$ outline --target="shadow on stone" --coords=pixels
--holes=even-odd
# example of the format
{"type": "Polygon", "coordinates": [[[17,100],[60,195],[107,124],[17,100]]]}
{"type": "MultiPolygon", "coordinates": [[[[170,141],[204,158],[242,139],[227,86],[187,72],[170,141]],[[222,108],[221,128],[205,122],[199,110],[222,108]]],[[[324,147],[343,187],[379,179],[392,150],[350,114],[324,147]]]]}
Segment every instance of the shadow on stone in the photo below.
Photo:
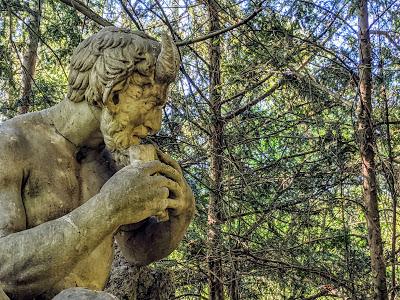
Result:
{"type": "Polygon", "coordinates": [[[118,300],[118,298],[106,292],[94,291],[83,288],[71,288],[63,291],[54,297],[53,300],[118,300]]]}
{"type": "Polygon", "coordinates": [[[175,287],[172,272],[162,269],[152,269],[148,267],[137,267],[132,265],[127,262],[118,249],[116,249],[110,277],[105,290],[106,291],[116,296],[121,300],[165,300],[174,299],[175,293],[175,287]]]}

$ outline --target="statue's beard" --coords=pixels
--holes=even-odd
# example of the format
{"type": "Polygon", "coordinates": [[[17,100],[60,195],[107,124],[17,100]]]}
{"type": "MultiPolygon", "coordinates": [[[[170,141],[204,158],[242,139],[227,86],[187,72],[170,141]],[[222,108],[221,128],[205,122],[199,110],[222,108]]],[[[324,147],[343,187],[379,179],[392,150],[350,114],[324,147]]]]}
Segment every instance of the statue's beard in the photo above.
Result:
{"type": "Polygon", "coordinates": [[[137,138],[133,137],[131,133],[133,131],[129,127],[123,124],[116,119],[109,111],[105,106],[102,111],[100,123],[100,127],[104,140],[106,148],[109,150],[118,168],[121,168],[129,164],[129,154],[128,150],[130,146],[137,142],[137,138]]]}

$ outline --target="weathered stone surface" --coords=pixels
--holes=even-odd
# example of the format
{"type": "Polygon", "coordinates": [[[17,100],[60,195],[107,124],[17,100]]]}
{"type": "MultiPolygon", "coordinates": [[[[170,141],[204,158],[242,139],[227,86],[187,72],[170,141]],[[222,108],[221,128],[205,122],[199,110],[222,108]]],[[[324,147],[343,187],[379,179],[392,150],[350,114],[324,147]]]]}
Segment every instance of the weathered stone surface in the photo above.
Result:
{"type": "Polygon", "coordinates": [[[70,288],[63,291],[54,297],[53,300],[118,300],[118,298],[106,292],[102,292],[89,290],[84,288],[70,288]]]}
{"type": "Polygon", "coordinates": [[[109,277],[113,255],[112,246],[115,238],[123,254],[131,264],[143,266],[166,256],[174,250],[183,237],[194,213],[194,197],[176,161],[151,145],[139,146],[141,139],[158,131],[161,126],[162,108],[167,100],[168,87],[178,71],[179,57],[170,37],[164,36],[161,44],[143,33],[133,33],[129,30],[107,27],[81,43],[75,51],[71,59],[68,94],[65,100],[49,109],[16,117],[0,124],[0,231],[0,286],[11,299],[51,299],[62,291],[72,287],[82,287],[101,291],[109,277]],[[129,159],[129,151],[134,146],[152,153],[151,158],[129,159]]]}
{"type": "Polygon", "coordinates": [[[0,300],[9,300],[8,296],[4,293],[4,292],[0,287],[0,300]]]}
{"type": "Polygon", "coordinates": [[[116,296],[121,300],[165,300],[174,299],[175,293],[175,287],[173,278],[173,274],[169,271],[164,269],[154,269],[147,267],[140,267],[132,265],[126,260],[117,248],[111,271],[110,278],[104,290],[116,296]]]}

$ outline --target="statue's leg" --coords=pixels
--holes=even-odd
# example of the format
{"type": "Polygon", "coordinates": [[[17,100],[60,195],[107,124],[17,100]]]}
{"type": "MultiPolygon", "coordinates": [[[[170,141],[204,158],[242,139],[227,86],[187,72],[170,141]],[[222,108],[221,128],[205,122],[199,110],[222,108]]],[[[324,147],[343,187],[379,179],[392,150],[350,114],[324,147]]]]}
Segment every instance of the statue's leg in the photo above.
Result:
{"type": "Polygon", "coordinates": [[[118,298],[106,292],[98,291],[93,291],[88,289],[82,288],[70,288],[63,291],[54,297],[52,300],[68,300],[72,299],[77,300],[118,300],[118,298]]]}
{"type": "Polygon", "coordinates": [[[10,300],[10,299],[5,293],[0,286],[0,300],[10,300]]]}

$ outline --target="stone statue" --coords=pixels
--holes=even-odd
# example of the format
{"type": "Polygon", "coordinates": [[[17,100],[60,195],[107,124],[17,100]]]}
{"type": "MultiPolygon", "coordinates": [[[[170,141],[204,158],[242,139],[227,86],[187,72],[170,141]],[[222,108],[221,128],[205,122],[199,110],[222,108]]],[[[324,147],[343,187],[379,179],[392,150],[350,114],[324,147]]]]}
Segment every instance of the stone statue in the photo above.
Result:
{"type": "Polygon", "coordinates": [[[108,277],[113,256],[112,247],[114,236],[124,255],[132,264],[145,265],[169,255],[182,239],[194,214],[194,198],[178,164],[168,155],[149,145],[143,146],[154,157],[149,159],[133,158],[129,161],[129,153],[134,156],[141,139],[159,131],[169,84],[174,80],[179,68],[179,54],[169,35],[163,35],[161,44],[145,34],[112,27],[106,27],[80,44],[72,55],[69,77],[69,89],[66,99],[49,109],[16,117],[0,124],[0,254],[0,298],[23,299],[51,299],[60,292],[74,286],[92,290],[102,290],[108,277]],[[128,156],[128,163],[122,163],[128,156]]]}

